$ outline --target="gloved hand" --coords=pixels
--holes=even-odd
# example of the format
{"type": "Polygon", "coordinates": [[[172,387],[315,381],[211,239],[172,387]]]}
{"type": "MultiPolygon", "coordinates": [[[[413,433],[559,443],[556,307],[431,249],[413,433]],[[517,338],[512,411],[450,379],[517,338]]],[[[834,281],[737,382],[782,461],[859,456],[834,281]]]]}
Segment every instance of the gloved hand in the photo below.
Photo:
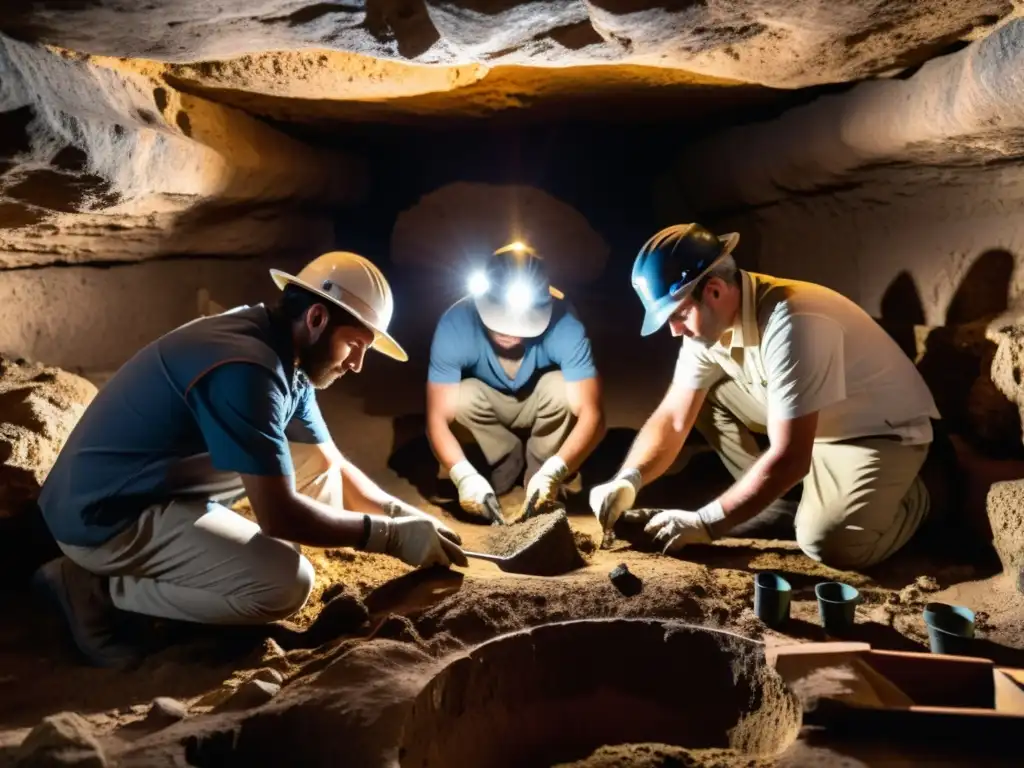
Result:
{"type": "Polygon", "coordinates": [[[370,534],[363,551],[389,554],[412,566],[425,567],[436,565],[447,566],[452,564],[463,566],[468,564],[466,556],[456,544],[441,536],[431,521],[420,517],[402,517],[394,519],[370,514],[370,534]]]}
{"type": "Polygon", "coordinates": [[[467,512],[489,518],[489,514],[484,504],[487,496],[497,496],[490,484],[467,460],[464,460],[453,466],[449,474],[458,491],[460,507],[467,512]]]}
{"type": "Polygon", "coordinates": [[[680,510],[664,510],[653,516],[645,526],[645,533],[652,536],[665,554],[677,552],[687,544],[708,544],[714,541],[709,526],[724,519],[724,514],[720,503],[716,500],[695,512],[680,510]]]}
{"type": "Polygon", "coordinates": [[[457,544],[462,545],[461,536],[445,525],[441,520],[402,501],[396,499],[386,503],[384,507],[389,517],[393,519],[402,518],[410,518],[425,519],[430,521],[440,535],[457,544]]]}
{"type": "Polygon", "coordinates": [[[555,500],[562,482],[568,473],[568,468],[564,461],[556,455],[544,461],[544,463],[532,477],[526,487],[526,499],[538,507],[555,500]]]}
{"type": "Polygon", "coordinates": [[[642,481],[638,470],[630,468],[624,468],[610,481],[604,484],[596,486],[591,490],[589,498],[591,509],[606,532],[612,529],[625,510],[630,509],[634,503],[642,481]]]}

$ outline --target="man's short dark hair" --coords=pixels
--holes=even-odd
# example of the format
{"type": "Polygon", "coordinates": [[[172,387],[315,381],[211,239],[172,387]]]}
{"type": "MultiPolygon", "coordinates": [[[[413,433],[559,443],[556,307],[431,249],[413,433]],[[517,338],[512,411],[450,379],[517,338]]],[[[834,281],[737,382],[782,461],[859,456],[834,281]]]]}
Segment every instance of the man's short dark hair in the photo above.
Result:
{"type": "Polygon", "coordinates": [[[366,328],[366,325],[352,314],[335,303],[320,296],[294,283],[289,283],[285,287],[272,310],[277,316],[290,323],[300,320],[312,306],[319,304],[327,308],[331,328],[340,327],[359,327],[366,328]]]}

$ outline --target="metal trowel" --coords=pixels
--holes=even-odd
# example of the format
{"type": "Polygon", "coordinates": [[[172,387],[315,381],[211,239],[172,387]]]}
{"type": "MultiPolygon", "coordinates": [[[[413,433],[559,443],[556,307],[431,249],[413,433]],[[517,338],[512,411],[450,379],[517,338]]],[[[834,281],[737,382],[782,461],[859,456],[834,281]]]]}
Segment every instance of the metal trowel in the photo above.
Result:
{"type": "Polygon", "coordinates": [[[552,515],[552,524],[539,533],[537,537],[509,556],[500,556],[488,553],[481,553],[462,550],[466,556],[491,562],[497,565],[502,571],[510,573],[541,575],[556,575],[570,571],[581,566],[583,562],[576,547],[575,540],[565,512],[561,511],[552,515]]]}

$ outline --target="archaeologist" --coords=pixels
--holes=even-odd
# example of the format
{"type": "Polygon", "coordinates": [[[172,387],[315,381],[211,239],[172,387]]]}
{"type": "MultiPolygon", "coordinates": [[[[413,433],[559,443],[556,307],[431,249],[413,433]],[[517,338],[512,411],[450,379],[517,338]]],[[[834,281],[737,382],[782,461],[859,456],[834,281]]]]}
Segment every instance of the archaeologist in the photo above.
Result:
{"type": "Polygon", "coordinates": [[[314,394],[350,371],[359,373],[369,347],[402,362],[408,356],[387,331],[394,306],[389,284],[375,265],[354,253],[332,252],[318,257],[295,276],[273,269],[270,274],[282,292],[275,306],[244,306],[187,323],[141,349],[102,388],[73,431],[44,484],[39,502],[45,520],[66,557],[50,561],[36,575],[36,581],[63,611],[77,646],[94,665],[125,666],[135,661],[139,650],[116,633],[120,611],[208,624],[254,624],[285,618],[303,607],[314,583],[314,570],[297,545],[347,547],[394,556],[413,566],[467,564],[456,535],[435,519],[383,491],[338,451],[322,417],[314,394]],[[244,518],[226,506],[247,495],[257,522],[244,518]]]}
{"type": "MultiPolygon", "coordinates": [[[[797,543],[807,556],[837,568],[863,568],[882,561],[904,546],[929,514],[929,496],[919,474],[933,438],[932,419],[940,418],[930,391],[909,358],[869,315],[847,298],[825,287],[738,270],[731,254],[740,237],[736,233],[717,237],[697,223],[668,227],[650,238],[640,250],[633,267],[632,284],[646,311],[641,334],[646,337],[668,324],[673,335],[683,337],[673,379],[660,405],[644,424],[616,477],[591,491],[590,505],[607,531],[633,505],[639,489],[668,470],[694,426],[704,435],[736,480],[720,497],[695,510],[663,510],[646,521],[645,530],[667,552],[676,552],[689,543],[708,543],[726,533],[751,536],[779,510],[773,503],[802,481],[802,491],[794,520],[797,543]]],[[[644,520],[639,510],[626,518],[644,520]]]]}
{"type": "Polygon", "coordinates": [[[427,432],[433,451],[457,488],[461,508],[470,513],[492,519],[501,515],[496,498],[510,490],[525,468],[526,503],[540,504],[558,499],[563,486],[597,445],[605,431],[599,379],[584,326],[558,290],[550,286],[543,260],[529,247],[517,241],[495,251],[482,270],[471,275],[468,295],[451,306],[439,320],[432,342],[427,389],[427,432]],[[479,452],[475,464],[468,460],[462,445],[475,445],[479,452]]]}

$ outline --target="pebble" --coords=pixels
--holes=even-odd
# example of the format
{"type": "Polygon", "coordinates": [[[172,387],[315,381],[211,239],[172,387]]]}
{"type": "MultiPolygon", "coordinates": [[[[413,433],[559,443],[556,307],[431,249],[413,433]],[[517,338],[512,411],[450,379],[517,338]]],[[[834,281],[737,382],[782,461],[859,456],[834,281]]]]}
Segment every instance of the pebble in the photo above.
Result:
{"type": "Polygon", "coordinates": [[[619,591],[623,595],[628,597],[633,596],[642,591],[643,585],[642,581],[635,575],[631,573],[625,563],[621,563],[609,573],[609,577],[613,584],[619,591]]]}
{"type": "Polygon", "coordinates": [[[143,723],[147,728],[158,729],[169,726],[184,719],[187,715],[187,707],[178,700],[168,697],[157,697],[153,702],[143,723]]]}
{"type": "Polygon", "coordinates": [[[215,712],[221,712],[236,711],[254,708],[265,704],[273,699],[281,689],[280,685],[260,680],[252,679],[239,686],[235,692],[226,700],[214,709],[215,712]]]}

